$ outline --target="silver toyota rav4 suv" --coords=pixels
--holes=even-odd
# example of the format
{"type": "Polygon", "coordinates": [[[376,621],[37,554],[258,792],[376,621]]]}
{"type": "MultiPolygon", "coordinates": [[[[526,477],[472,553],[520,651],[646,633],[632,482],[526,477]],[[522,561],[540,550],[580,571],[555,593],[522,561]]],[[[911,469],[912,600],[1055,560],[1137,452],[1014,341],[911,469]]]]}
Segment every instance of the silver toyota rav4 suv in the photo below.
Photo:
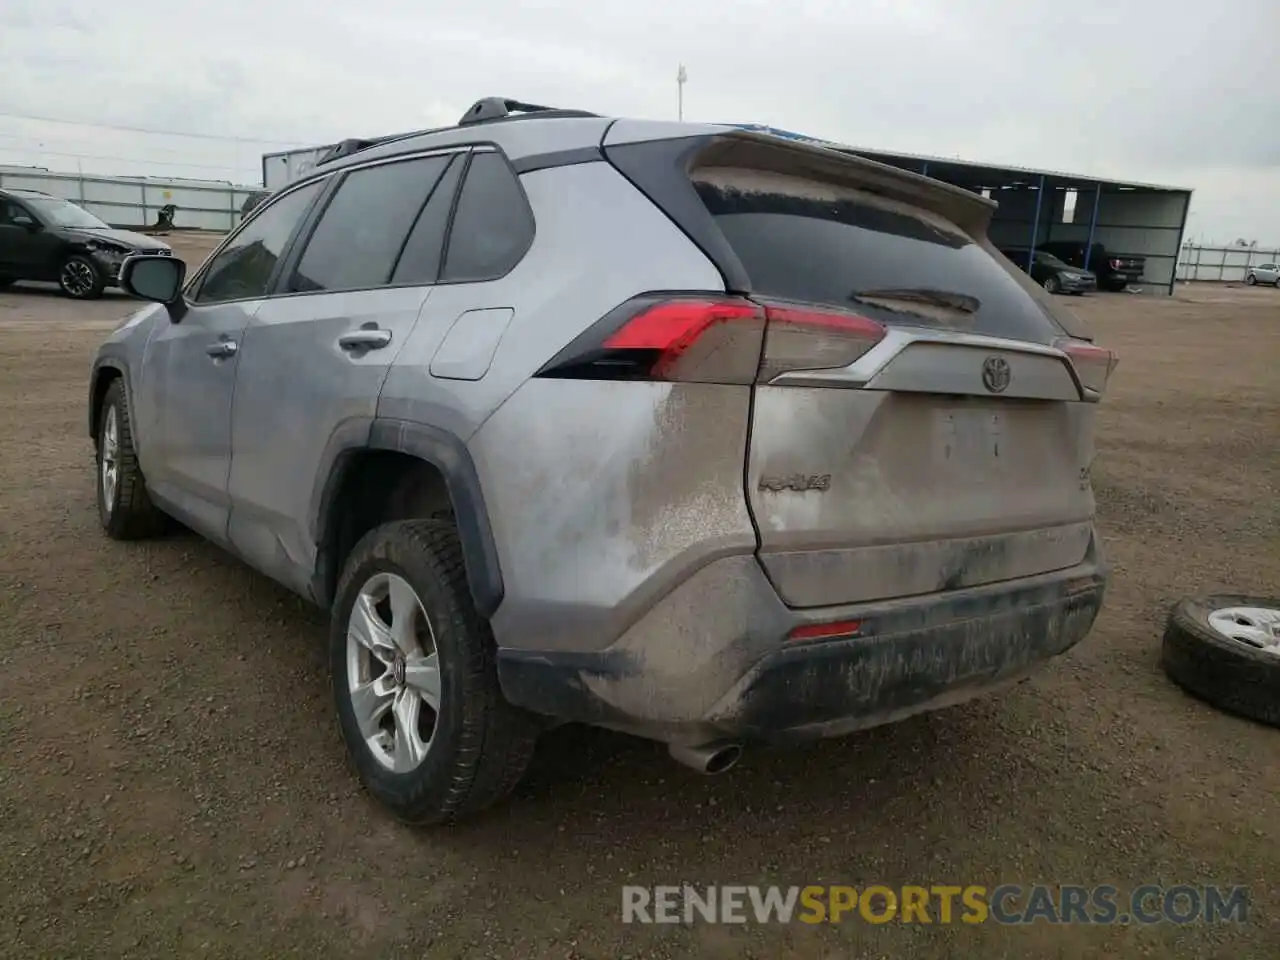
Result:
{"type": "Polygon", "coordinates": [[[994,204],[970,192],[836,151],[723,127],[612,119],[494,99],[478,102],[455,128],[345,144],[307,176],[270,197],[188,278],[180,259],[139,255],[125,262],[122,285],[152,302],[111,335],[91,365],[88,426],[96,447],[100,523],[115,539],[151,535],[171,516],[332,613],[330,659],[339,727],[362,782],[402,820],[428,824],[462,816],[498,801],[522,776],[539,732],[558,722],[584,722],[664,741],[676,758],[707,773],[729,769],[745,744],[838,735],[948,705],[1016,680],[1085,638],[1101,606],[1105,584],[1090,479],[1096,409],[1116,361],[986,239],[994,204]]]}

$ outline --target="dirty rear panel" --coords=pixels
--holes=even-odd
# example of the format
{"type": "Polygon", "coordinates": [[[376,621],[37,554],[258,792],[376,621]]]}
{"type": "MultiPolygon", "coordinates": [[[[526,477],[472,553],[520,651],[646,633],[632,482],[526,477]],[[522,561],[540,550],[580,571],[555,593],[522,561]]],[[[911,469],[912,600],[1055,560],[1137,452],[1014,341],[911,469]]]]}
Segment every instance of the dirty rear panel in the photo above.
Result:
{"type": "MultiPolygon", "coordinates": [[[[761,536],[760,560],[785,602],[808,607],[917,595],[1036,575],[1080,563],[1089,547],[1094,504],[1087,471],[1093,455],[1093,409],[1083,396],[1071,365],[1053,346],[1067,326],[996,256],[985,237],[986,216],[962,198],[915,178],[895,188],[855,166],[835,175],[821,167],[788,167],[787,159],[752,143],[750,150],[722,149],[689,169],[694,188],[742,266],[755,300],[830,305],[882,324],[888,333],[869,353],[843,368],[783,372],[756,387],[745,490],[761,536]]],[[[771,321],[766,337],[766,364],[775,330],[771,321]]]]}

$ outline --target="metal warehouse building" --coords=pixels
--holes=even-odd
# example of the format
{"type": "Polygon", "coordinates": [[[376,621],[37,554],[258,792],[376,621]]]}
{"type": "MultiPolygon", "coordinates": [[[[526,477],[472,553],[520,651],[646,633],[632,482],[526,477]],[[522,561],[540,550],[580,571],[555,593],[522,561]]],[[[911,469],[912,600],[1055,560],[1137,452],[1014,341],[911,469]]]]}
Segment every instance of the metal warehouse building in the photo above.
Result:
{"type": "MultiPolygon", "coordinates": [[[[989,233],[995,246],[1029,252],[1052,240],[1102,245],[1110,256],[1146,258],[1142,282],[1132,289],[1153,293],[1172,293],[1191,195],[1190,189],[1108,180],[1047,170],[992,166],[946,158],[890,153],[848,146],[760,124],[728,124],[733,127],[826,147],[922,174],[988,196],[999,204],[989,233]]],[[[264,155],[262,163],[264,187],[272,191],[308,172],[331,146],[264,155]]]]}

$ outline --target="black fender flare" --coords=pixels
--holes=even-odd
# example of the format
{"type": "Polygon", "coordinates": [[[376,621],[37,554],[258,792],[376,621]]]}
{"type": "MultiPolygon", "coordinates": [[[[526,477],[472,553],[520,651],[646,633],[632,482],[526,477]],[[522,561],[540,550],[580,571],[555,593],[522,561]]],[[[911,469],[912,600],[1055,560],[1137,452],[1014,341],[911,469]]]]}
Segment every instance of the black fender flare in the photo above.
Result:
{"type": "Polygon", "coordinates": [[[130,411],[134,410],[132,386],[128,366],[124,359],[108,354],[97,357],[94,361],[90,372],[87,411],[87,426],[89,435],[96,445],[97,439],[98,397],[98,386],[108,369],[123,380],[127,401],[130,411]]]}
{"type": "MultiPolygon", "coordinates": [[[[360,418],[349,421],[335,432],[325,458],[331,465],[321,488],[313,494],[313,535],[317,544],[323,544],[328,534],[326,527],[334,499],[341,487],[347,465],[362,451],[379,450],[406,454],[435,467],[443,477],[453,508],[469,585],[477,611],[488,619],[496,611],[504,595],[504,586],[497,549],[476,468],[464,442],[453,433],[433,426],[399,419],[375,417],[371,420],[360,418]]],[[[325,605],[331,600],[323,583],[323,557],[318,557],[318,578],[313,588],[316,599],[325,605]]]]}

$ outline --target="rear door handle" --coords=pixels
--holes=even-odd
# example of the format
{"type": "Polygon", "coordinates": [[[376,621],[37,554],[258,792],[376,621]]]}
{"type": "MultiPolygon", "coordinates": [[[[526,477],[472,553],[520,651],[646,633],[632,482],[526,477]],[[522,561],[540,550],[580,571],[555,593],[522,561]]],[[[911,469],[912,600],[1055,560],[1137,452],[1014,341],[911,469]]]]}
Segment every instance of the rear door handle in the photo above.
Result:
{"type": "Polygon", "coordinates": [[[356,331],[341,335],[338,339],[338,345],[342,350],[350,352],[384,348],[392,342],[392,334],[390,330],[375,328],[363,328],[356,331]]]}
{"type": "Polygon", "coordinates": [[[206,346],[205,351],[208,356],[215,359],[223,359],[231,357],[235,355],[238,349],[237,343],[233,340],[221,340],[215,343],[206,346]]]}

